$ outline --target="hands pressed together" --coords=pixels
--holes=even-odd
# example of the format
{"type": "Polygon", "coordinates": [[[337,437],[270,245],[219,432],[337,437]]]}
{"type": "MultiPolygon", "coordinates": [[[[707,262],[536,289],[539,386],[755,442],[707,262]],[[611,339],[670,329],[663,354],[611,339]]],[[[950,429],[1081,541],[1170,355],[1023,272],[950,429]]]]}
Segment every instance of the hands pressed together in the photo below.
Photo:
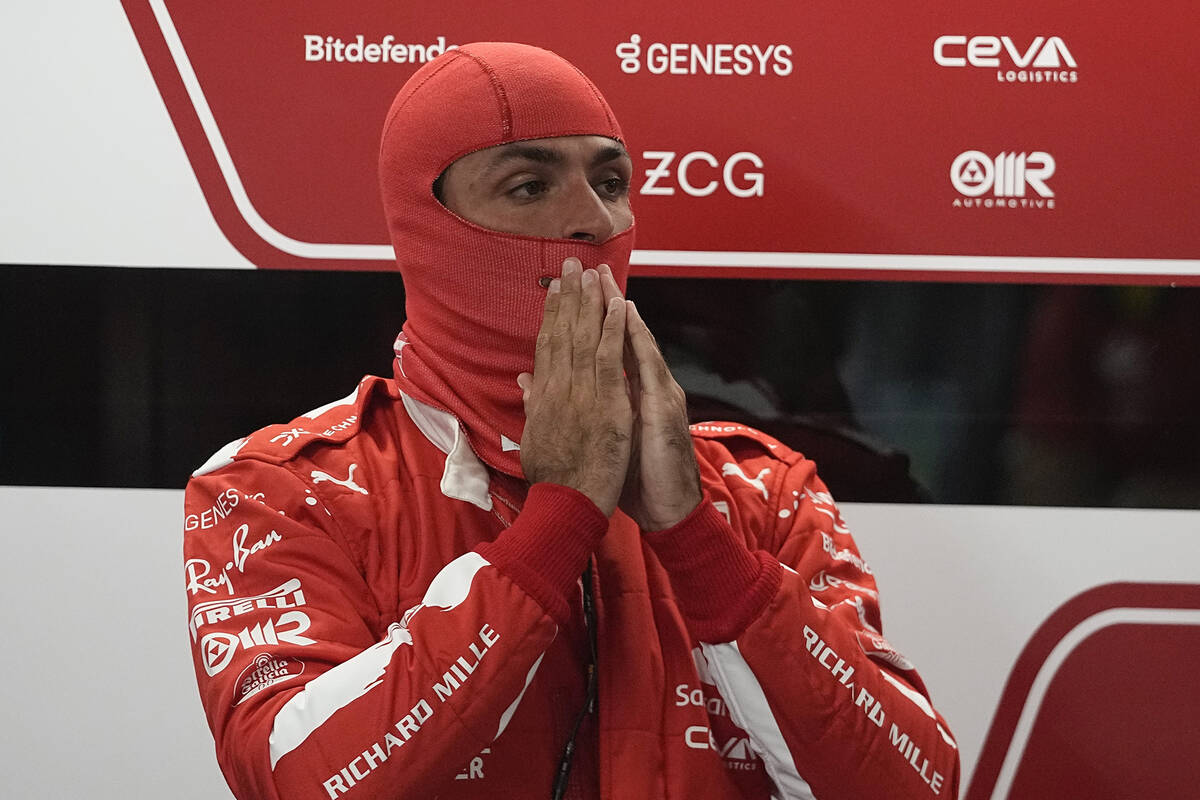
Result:
{"type": "Polygon", "coordinates": [[[661,530],[673,526],[689,514],[701,501],[699,475],[688,427],[684,392],[673,378],[652,335],[632,302],[624,299],[607,265],[587,270],[574,258],[565,261],[561,278],[551,282],[536,346],[534,371],[517,377],[524,394],[526,421],[521,443],[522,469],[530,483],[546,482],[568,486],[586,495],[608,516],[619,506],[645,531],[661,530]]]}

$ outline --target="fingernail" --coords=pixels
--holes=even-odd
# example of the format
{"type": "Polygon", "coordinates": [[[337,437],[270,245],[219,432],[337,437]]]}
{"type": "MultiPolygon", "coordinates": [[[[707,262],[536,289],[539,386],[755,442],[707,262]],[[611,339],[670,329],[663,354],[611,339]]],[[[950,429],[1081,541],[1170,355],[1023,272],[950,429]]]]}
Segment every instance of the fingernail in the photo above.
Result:
{"type": "Polygon", "coordinates": [[[583,272],[582,279],[582,286],[589,286],[597,282],[598,278],[598,273],[592,269],[588,269],[583,272]]]}
{"type": "Polygon", "coordinates": [[[564,261],[562,272],[564,276],[576,273],[581,270],[581,262],[575,258],[569,258],[564,261]]]}
{"type": "Polygon", "coordinates": [[[561,288],[561,280],[556,278],[551,281],[549,286],[548,293],[555,294],[559,292],[561,288]]]}

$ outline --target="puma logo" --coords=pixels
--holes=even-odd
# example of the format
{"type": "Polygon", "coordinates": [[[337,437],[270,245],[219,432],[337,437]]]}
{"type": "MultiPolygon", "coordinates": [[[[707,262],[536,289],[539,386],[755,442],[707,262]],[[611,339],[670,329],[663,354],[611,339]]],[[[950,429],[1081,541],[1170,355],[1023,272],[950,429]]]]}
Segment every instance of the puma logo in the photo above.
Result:
{"type": "Polygon", "coordinates": [[[352,462],[349,467],[348,475],[345,480],[339,479],[323,471],[314,470],[310,473],[314,483],[318,483],[328,481],[368,496],[369,492],[363,487],[354,482],[353,478],[353,474],[358,465],[352,462]]]}
{"type": "Polygon", "coordinates": [[[763,468],[753,479],[748,477],[737,464],[730,462],[726,462],[722,467],[722,475],[725,476],[735,475],[750,485],[762,492],[765,501],[768,499],[768,492],[762,479],[770,473],[770,468],[763,468]]]}

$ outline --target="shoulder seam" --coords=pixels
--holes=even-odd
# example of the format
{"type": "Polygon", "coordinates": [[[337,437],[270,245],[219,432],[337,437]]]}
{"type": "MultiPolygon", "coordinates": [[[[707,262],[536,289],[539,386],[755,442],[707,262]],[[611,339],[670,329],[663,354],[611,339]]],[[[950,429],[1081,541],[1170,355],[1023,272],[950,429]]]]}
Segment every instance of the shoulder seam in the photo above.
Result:
{"type": "Polygon", "coordinates": [[[245,437],[245,443],[254,442],[248,451],[236,453],[233,460],[240,461],[250,460],[280,465],[290,462],[314,444],[338,445],[346,443],[361,431],[364,396],[360,394],[365,382],[387,381],[386,379],[368,375],[363,378],[349,395],[300,415],[287,422],[267,424],[245,437]],[[320,430],[309,430],[305,423],[311,423],[335,408],[344,406],[354,412],[320,430]],[[273,429],[276,433],[269,439],[256,438],[273,429]],[[281,445],[275,445],[278,439],[285,439],[281,445]]]}

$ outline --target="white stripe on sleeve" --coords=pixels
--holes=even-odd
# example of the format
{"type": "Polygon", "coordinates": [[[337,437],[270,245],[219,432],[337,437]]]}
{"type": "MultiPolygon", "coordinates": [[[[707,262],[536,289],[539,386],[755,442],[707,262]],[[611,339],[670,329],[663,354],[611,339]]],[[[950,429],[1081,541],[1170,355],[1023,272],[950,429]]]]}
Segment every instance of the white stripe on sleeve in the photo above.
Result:
{"type": "Polygon", "coordinates": [[[725,700],[733,721],[746,732],[755,751],[761,758],[781,797],[787,800],[817,800],[808,783],[799,773],[760,684],[735,642],[718,644],[700,644],[710,672],[725,700]]]}
{"type": "Polygon", "coordinates": [[[955,741],[937,719],[932,707],[924,696],[900,682],[886,671],[877,667],[879,674],[895,688],[928,716],[935,720],[937,729],[944,740],[951,748],[958,749],[955,741]]]}
{"type": "Polygon", "coordinates": [[[544,657],[543,652],[535,661],[528,672],[524,685],[516,698],[509,707],[505,710],[501,716],[495,739],[498,739],[509,723],[524,695],[544,657]]]}
{"type": "Polygon", "coordinates": [[[406,626],[412,616],[424,607],[438,608],[447,611],[462,603],[467,597],[475,574],[490,562],[472,551],[447,564],[435,577],[428,588],[421,604],[406,613],[402,622],[390,625],[385,638],[314,679],[285,703],[276,714],[269,740],[270,763],[273,770],[282,757],[298,747],[316,730],[338,711],[364,695],[383,681],[383,677],[395,651],[403,645],[413,645],[413,639],[406,626]]]}

